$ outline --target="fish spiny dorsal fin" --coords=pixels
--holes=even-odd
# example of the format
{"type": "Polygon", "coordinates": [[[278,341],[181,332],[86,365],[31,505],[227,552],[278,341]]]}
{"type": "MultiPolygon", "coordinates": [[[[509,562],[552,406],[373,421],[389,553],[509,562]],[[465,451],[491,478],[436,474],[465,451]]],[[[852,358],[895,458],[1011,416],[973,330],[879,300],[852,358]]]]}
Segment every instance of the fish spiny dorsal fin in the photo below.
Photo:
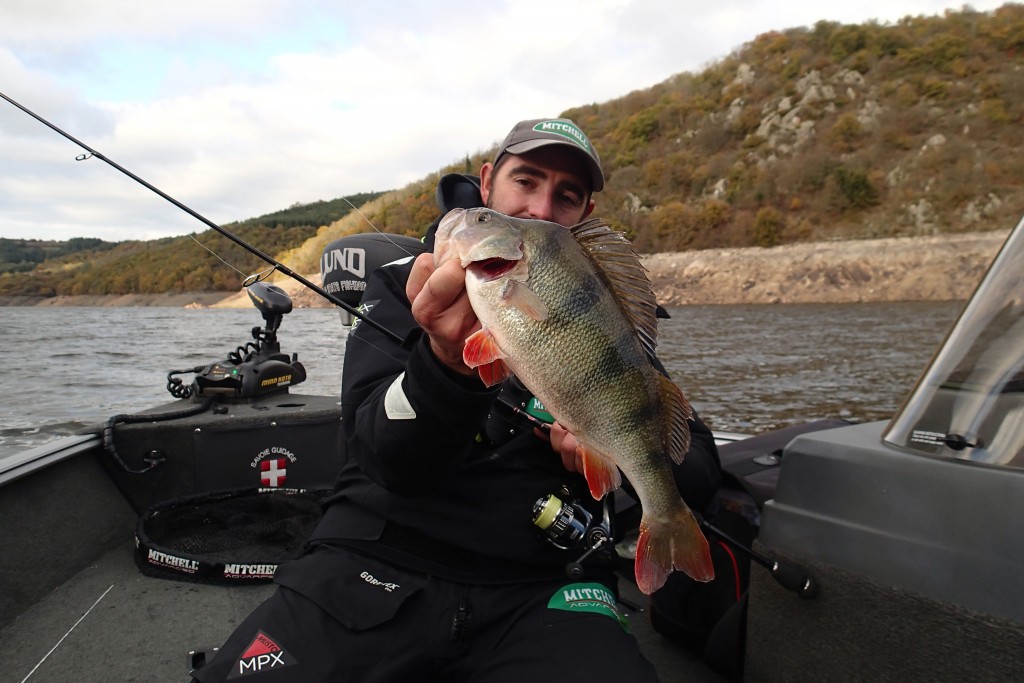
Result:
{"type": "Polygon", "coordinates": [[[667,428],[665,448],[674,463],[681,464],[689,448],[691,437],[687,421],[693,418],[692,408],[678,386],[666,376],[658,375],[659,390],[662,401],[666,408],[667,428]]]}
{"type": "Polygon", "coordinates": [[[573,236],[594,264],[598,273],[603,277],[638,335],[645,351],[653,358],[655,354],[657,332],[656,301],[647,272],[629,241],[624,234],[609,227],[603,220],[594,218],[569,228],[573,236]]]}

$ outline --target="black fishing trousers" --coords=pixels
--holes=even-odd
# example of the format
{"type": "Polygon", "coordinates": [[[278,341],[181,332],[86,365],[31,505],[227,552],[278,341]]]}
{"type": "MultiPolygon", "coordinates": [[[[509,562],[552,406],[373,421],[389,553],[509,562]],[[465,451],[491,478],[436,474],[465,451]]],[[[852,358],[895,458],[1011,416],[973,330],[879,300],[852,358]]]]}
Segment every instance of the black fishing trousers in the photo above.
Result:
{"type": "Polygon", "coordinates": [[[530,680],[556,680],[560,683],[609,681],[656,682],[656,673],[626,629],[611,589],[601,583],[561,581],[503,585],[466,585],[406,571],[342,548],[325,545],[277,569],[277,591],[242,622],[213,659],[194,676],[200,681],[281,682],[428,682],[519,683],[530,680]]]}

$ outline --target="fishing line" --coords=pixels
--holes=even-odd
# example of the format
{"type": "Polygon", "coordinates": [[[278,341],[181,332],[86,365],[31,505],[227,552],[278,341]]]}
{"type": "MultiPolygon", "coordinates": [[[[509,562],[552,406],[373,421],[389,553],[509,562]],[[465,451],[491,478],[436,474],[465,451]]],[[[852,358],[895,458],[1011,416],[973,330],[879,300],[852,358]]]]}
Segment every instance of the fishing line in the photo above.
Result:
{"type": "MultiPolygon", "coordinates": [[[[267,269],[247,276],[243,281],[244,288],[264,279],[276,270],[278,270],[403,346],[416,340],[418,335],[410,335],[404,338],[297,273],[267,254],[197,212],[107,157],[6,95],[0,91],[1,98],[86,151],[75,158],[80,161],[98,158],[123,174],[229,239],[270,265],[267,269]]],[[[812,578],[797,567],[793,567],[769,560],[740,544],[706,522],[701,522],[703,526],[723,539],[749,554],[751,558],[767,567],[779,583],[805,597],[812,597],[816,591],[816,585],[812,578]]],[[[550,430],[550,426],[530,415],[503,397],[497,396],[496,404],[526,419],[534,426],[546,432],[550,430]]],[[[408,254],[407,250],[393,242],[387,234],[379,230],[347,197],[342,197],[356,213],[377,232],[386,237],[392,244],[408,254]]],[[[194,241],[239,274],[244,274],[200,242],[194,236],[190,235],[194,241]]],[[[27,681],[45,660],[69,634],[70,630],[23,680],[27,681]]],[[[111,590],[111,585],[75,624],[72,631],[111,590]]],[[[390,358],[397,360],[390,354],[362,338],[366,343],[390,358]]]]}
{"type": "MultiPolygon", "coordinates": [[[[187,235],[198,245],[216,258],[226,266],[230,268],[243,277],[243,286],[245,286],[245,280],[249,277],[245,273],[234,266],[208,247],[199,241],[194,234],[187,235]]],[[[273,271],[273,268],[267,270],[273,271]]]]}
{"type": "Polygon", "coordinates": [[[229,239],[272,266],[271,272],[275,269],[283,273],[397,342],[403,345],[406,340],[374,320],[367,317],[355,308],[294,271],[236,235],[215,223],[143,179],[29,109],[9,97],[0,91],[0,97],[22,111],[86,151],[88,154],[78,155],[77,160],[85,160],[96,157],[128,177],[229,239]]]}
{"type": "Polygon", "coordinates": [[[28,679],[32,677],[49,656],[58,648],[71,633],[93,610],[106,596],[114,587],[112,583],[96,600],[85,612],[43,657],[27,675],[22,679],[21,683],[25,683],[28,679]]]}
{"type": "MultiPolygon", "coordinates": [[[[357,309],[289,268],[275,259],[156,187],[29,109],[0,91],[1,98],[86,151],[75,158],[82,161],[95,157],[99,159],[245,249],[270,265],[268,269],[249,276],[243,281],[243,287],[247,287],[254,283],[262,280],[276,270],[288,276],[404,347],[414,342],[419,336],[414,334],[403,337],[367,316],[357,309]]],[[[496,400],[498,404],[521,414],[525,414],[500,395],[496,400]]],[[[357,213],[375,229],[395,244],[386,233],[381,232],[356,208],[357,213]]],[[[365,342],[393,360],[398,359],[370,342],[365,342]]],[[[344,198],[347,203],[355,208],[351,201],[344,198]]],[[[212,251],[200,243],[208,251],[212,251]]],[[[402,252],[408,253],[403,247],[402,252]]]]}
{"type": "MultiPolygon", "coordinates": [[[[252,135],[262,141],[263,147],[273,149],[276,153],[292,162],[295,166],[304,171],[320,185],[322,190],[326,187],[322,175],[315,172],[307,165],[301,162],[276,145],[273,139],[268,139],[261,134],[259,130],[253,126],[245,119],[232,115],[230,118],[249,129],[252,135]]],[[[339,197],[351,208],[353,212],[375,231],[386,239],[391,244],[409,256],[414,256],[401,245],[392,240],[390,235],[381,230],[346,196],[339,197]]]]}

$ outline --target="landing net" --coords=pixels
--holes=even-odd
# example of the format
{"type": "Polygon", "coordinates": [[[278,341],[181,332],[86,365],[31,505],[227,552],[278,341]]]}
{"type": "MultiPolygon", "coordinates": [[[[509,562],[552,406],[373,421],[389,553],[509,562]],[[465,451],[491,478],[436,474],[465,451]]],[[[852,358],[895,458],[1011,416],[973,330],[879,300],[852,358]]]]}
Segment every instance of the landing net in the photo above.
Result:
{"type": "Polygon", "coordinates": [[[137,525],[135,559],[141,571],[146,575],[192,582],[234,584],[257,584],[271,581],[278,564],[298,556],[313,527],[321,516],[323,502],[331,492],[281,488],[269,489],[260,488],[236,490],[197,496],[171,501],[150,508],[140,519],[137,525]]]}

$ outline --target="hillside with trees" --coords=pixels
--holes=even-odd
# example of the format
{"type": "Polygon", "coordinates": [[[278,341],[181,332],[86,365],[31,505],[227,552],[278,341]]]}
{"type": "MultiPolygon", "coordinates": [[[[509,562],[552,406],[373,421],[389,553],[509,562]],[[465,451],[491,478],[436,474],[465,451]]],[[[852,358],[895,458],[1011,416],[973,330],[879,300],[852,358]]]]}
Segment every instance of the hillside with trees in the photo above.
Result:
{"type": "MultiPolygon", "coordinates": [[[[1024,136],[1024,5],[1009,4],[989,13],[969,9],[928,17],[907,17],[895,23],[842,24],[830,22],[762,34],[697,73],[681,72],[664,82],[604,103],[584,104],[561,113],[584,127],[599,151],[608,181],[595,213],[628,234],[640,251],[647,253],[786,244],[814,241],[926,236],[1007,229],[1024,213],[1024,158],[1019,153],[1024,136]]],[[[190,245],[187,252],[166,251],[180,241],[126,244],[73,265],[74,255],[44,262],[28,273],[0,276],[0,293],[92,291],[118,293],[132,287],[238,287],[236,274],[190,245]],[[171,279],[144,276],[157,261],[177,269],[171,279]]],[[[436,215],[434,187],[441,173],[474,171],[495,153],[493,149],[459,161],[401,189],[381,194],[361,207],[361,214],[288,228],[251,227],[238,232],[300,272],[316,272],[323,245],[340,236],[374,229],[418,236],[436,215]]]]}
{"type": "MultiPolygon", "coordinates": [[[[195,292],[200,291],[237,291],[244,276],[265,269],[267,264],[213,229],[198,234],[146,241],[105,242],[93,239],[73,239],[66,242],[43,242],[36,240],[0,239],[0,295],[37,297],[195,292]]],[[[334,222],[361,204],[380,196],[377,192],[293,206],[270,214],[222,226],[267,254],[280,253],[306,241],[316,234],[318,227],[334,222]]]]}
{"type": "MultiPolygon", "coordinates": [[[[1024,206],[1024,158],[1018,152],[1024,137],[1024,5],[1009,4],[988,14],[967,9],[937,17],[908,17],[894,24],[843,25],[833,22],[763,34],[697,74],[681,73],[649,89],[635,91],[616,100],[577,107],[563,113],[586,129],[600,153],[608,180],[596,213],[629,235],[639,250],[648,253],[728,247],[767,246],[808,241],[930,235],[1009,228],[1018,220],[1024,206]]],[[[382,199],[363,210],[378,228],[417,235],[433,210],[434,176],[382,199]]],[[[495,152],[454,164],[444,171],[475,169],[495,152]]],[[[333,233],[367,229],[347,219],[329,229],[333,233]]]]}
{"type": "Polygon", "coordinates": [[[46,260],[85,251],[104,251],[115,247],[113,243],[94,238],[73,238],[67,241],[0,238],[0,273],[24,272],[33,269],[46,260]]]}

